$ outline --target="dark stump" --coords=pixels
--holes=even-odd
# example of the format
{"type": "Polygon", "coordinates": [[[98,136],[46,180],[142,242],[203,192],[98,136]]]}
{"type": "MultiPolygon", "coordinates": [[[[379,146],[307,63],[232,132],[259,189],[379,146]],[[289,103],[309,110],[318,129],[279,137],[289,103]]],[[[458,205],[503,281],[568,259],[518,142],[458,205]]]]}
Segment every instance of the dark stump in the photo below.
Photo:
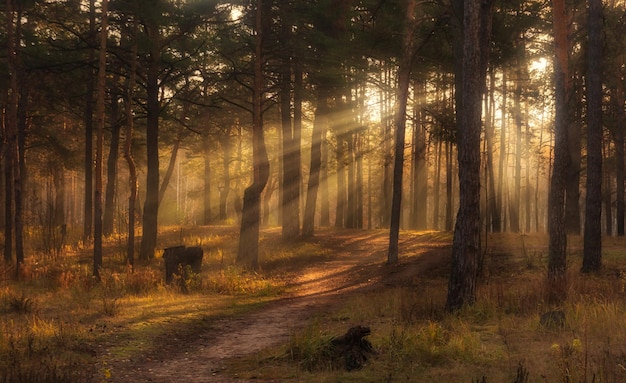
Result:
{"type": "Polygon", "coordinates": [[[331,339],[330,344],[336,359],[343,359],[346,370],[350,371],[362,368],[367,360],[369,355],[375,353],[371,343],[363,337],[370,335],[371,332],[369,327],[363,326],[356,326],[349,329],[343,336],[331,339]]]}
{"type": "Polygon", "coordinates": [[[203,250],[199,247],[194,247],[177,246],[166,248],[163,255],[165,267],[165,280],[168,284],[172,282],[174,274],[182,274],[181,277],[186,278],[189,270],[194,273],[199,274],[201,271],[201,267],[203,255],[203,250]]]}

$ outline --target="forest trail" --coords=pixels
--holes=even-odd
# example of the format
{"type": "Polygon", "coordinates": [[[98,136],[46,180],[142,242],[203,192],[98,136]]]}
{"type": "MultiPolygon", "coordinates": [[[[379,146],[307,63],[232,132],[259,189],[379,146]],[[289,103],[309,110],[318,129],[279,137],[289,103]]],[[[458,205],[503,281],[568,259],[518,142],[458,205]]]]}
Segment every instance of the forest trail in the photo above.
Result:
{"type": "Polygon", "coordinates": [[[199,382],[246,382],[236,377],[235,371],[227,371],[225,361],[240,357],[256,354],[273,346],[287,343],[294,330],[303,327],[308,320],[332,308],[351,296],[373,289],[409,283],[417,276],[445,269],[449,259],[448,247],[439,239],[432,240],[430,235],[401,238],[401,252],[421,255],[411,257],[409,262],[401,256],[399,266],[385,266],[388,235],[385,231],[344,230],[336,231],[329,229],[318,232],[314,240],[333,254],[329,259],[307,266],[300,272],[291,274],[292,278],[288,283],[290,293],[280,299],[241,316],[224,318],[212,323],[209,329],[191,336],[171,337],[160,342],[158,355],[146,355],[137,360],[114,360],[107,363],[112,375],[108,382],[157,382],[161,383],[176,382],[194,383],[199,382]]]}

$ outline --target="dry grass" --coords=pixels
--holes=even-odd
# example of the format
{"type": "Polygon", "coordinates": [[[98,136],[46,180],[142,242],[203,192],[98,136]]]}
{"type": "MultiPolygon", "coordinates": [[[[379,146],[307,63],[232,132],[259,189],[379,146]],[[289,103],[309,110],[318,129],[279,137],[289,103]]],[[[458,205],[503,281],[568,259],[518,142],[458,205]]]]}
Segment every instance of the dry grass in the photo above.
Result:
{"type": "MultiPolygon", "coordinates": [[[[441,266],[392,285],[385,285],[343,301],[333,312],[312,319],[301,331],[295,332],[289,345],[232,364],[231,371],[249,371],[239,377],[298,382],[402,382],[409,381],[470,382],[626,382],[626,239],[609,237],[604,243],[604,271],[598,275],[580,275],[580,238],[570,238],[568,301],[556,308],[546,303],[544,282],[547,259],[547,236],[503,234],[487,238],[483,276],[476,305],[452,316],[444,312],[448,276],[441,266]],[[355,324],[366,324],[372,328],[370,339],[378,353],[363,370],[348,373],[318,365],[320,345],[355,324]],[[539,323],[540,315],[552,309],[562,310],[567,318],[563,328],[543,328],[539,323]],[[520,376],[520,371],[528,373],[527,379],[520,376]]],[[[102,282],[97,284],[91,276],[89,245],[64,246],[58,254],[31,253],[17,282],[10,266],[0,264],[0,382],[73,382],[106,381],[111,374],[106,358],[132,358],[158,351],[159,340],[184,327],[190,337],[218,318],[249,310],[278,297],[285,289],[284,273],[293,273],[309,263],[330,258],[329,250],[312,243],[281,244],[277,232],[269,231],[262,239],[262,272],[255,273],[238,268],[234,263],[237,235],[232,228],[191,229],[165,228],[160,238],[159,248],[182,244],[203,247],[205,255],[201,278],[187,281],[187,289],[163,285],[163,266],[160,258],[130,270],[123,262],[123,240],[117,237],[108,238],[102,282]]],[[[402,256],[407,265],[421,257],[420,240],[427,242],[429,247],[444,247],[451,241],[448,233],[405,233],[416,239],[402,256]]]]}
{"type": "Polygon", "coordinates": [[[212,319],[235,314],[255,307],[259,304],[273,299],[284,290],[284,280],[243,270],[235,266],[236,229],[223,227],[213,229],[198,229],[164,228],[160,236],[159,248],[183,244],[190,246],[201,246],[205,253],[201,276],[192,275],[182,284],[165,285],[162,259],[158,258],[148,263],[140,262],[133,270],[124,263],[124,239],[116,235],[107,239],[101,282],[96,282],[91,274],[91,256],[89,246],[78,242],[73,246],[64,245],[62,253],[37,252],[34,247],[21,268],[19,280],[15,280],[13,266],[0,264],[0,382],[76,382],[105,381],[112,375],[106,359],[118,357],[132,358],[156,351],[158,338],[165,338],[180,326],[192,332],[209,325],[212,319]]]}
{"type": "Polygon", "coordinates": [[[581,275],[578,271],[580,267],[580,238],[570,238],[568,299],[561,307],[553,307],[546,303],[544,282],[547,259],[547,237],[539,235],[524,236],[506,234],[490,236],[483,277],[477,304],[451,316],[443,312],[447,283],[445,276],[437,275],[415,277],[403,286],[378,290],[352,298],[330,315],[317,318],[303,330],[293,335],[291,344],[273,352],[278,356],[270,361],[253,361],[266,378],[284,381],[347,382],[403,382],[407,381],[474,382],[626,382],[626,252],[626,240],[613,238],[605,242],[605,270],[599,275],[581,275]],[[370,339],[379,353],[362,371],[352,373],[320,371],[300,368],[315,363],[315,344],[356,324],[366,324],[372,328],[370,339]],[[540,315],[552,309],[562,310],[567,318],[563,328],[546,328],[540,325],[540,315]],[[295,359],[294,350],[299,353],[295,359]]]}

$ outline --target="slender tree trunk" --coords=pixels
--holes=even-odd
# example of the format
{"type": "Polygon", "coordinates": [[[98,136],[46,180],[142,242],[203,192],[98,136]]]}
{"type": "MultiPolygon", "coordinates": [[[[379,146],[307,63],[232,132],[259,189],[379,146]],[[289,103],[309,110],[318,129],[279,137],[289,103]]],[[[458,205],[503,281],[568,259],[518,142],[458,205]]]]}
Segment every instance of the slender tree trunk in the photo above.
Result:
{"type": "Polygon", "coordinates": [[[617,122],[616,130],[613,136],[615,148],[616,170],[616,209],[617,231],[617,236],[624,236],[625,208],[624,185],[624,170],[625,166],[624,143],[624,129],[626,129],[626,113],[624,110],[624,87],[620,77],[618,77],[617,86],[612,93],[612,97],[614,100],[617,122]]]}
{"type": "MultiPolygon", "coordinates": [[[[612,197],[612,189],[611,184],[613,175],[612,174],[611,169],[607,169],[607,167],[603,167],[603,172],[602,176],[604,185],[602,190],[604,210],[605,234],[609,236],[613,235],[613,220],[612,197]]],[[[602,158],[609,158],[607,157],[611,151],[611,143],[608,139],[603,146],[603,153],[602,158]]]]}
{"type": "MultiPolygon", "coordinates": [[[[84,197],[84,213],[83,236],[83,242],[92,238],[93,216],[93,121],[93,106],[94,102],[93,98],[95,75],[93,69],[88,68],[86,76],[86,85],[87,89],[84,119],[85,127],[85,135],[84,170],[85,174],[84,197]]],[[[89,0],[89,39],[95,46],[96,42],[95,7],[95,0],[89,0]]],[[[93,50],[89,50],[89,62],[95,61],[95,54],[93,50]]]]}
{"type": "Polygon", "coordinates": [[[117,175],[117,165],[119,157],[119,152],[121,125],[117,122],[119,118],[119,107],[117,89],[112,93],[111,108],[111,141],[109,153],[107,160],[107,169],[106,188],[103,221],[103,236],[110,236],[114,231],[115,194],[116,189],[117,175]]]}
{"type": "Polygon", "coordinates": [[[502,218],[503,214],[506,210],[504,203],[504,197],[508,192],[507,184],[504,180],[505,176],[505,169],[507,161],[507,100],[507,69],[505,66],[502,71],[502,100],[501,109],[500,142],[500,149],[498,171],[498,180],[497,203],[501,219],[501,224],[500,231],[506,231],[506,219],[502,218]]]}
{"type": "Polygon", "coordinates": [[[131,51],[130,66],[128,77],[125,111],[126,121],[124,154],[129,170],[129,184],[128,217],[127,261],[131,268],[134,267],[135,231],[137,191],[138,185],[136,167],[132,151],[132,141],[134,125],[133,110],[133,100],[136,77],[137,57],[138,46],[137,39],[137,30],[138,24],[137,19],[133,16],[133,25],[132,34],[129,39],[132,45],[131,51]]]}
{"type": "MultiPolygon", "coordinates": [[[[288,48],[286,53],[282,59],[282,68],[280,90],[280,107],[283,151],[282,156],[281,204],[282,228],[282,239],[287,240],[292,240],[298,237],[300,233],[299,202],[300,174],[300,143],[296,142],[295,99],[295,69],[294,72],[294,80],[292,80],[292,50],[288,48]],[[294,117],[292,123],[292,82],[294,83],[294,103],[293,107],[294,117]]],[[[281,8],[283,19],[281,27],[281,34],[283,42],[287,45],[291,45],[292,37],[291,33],[292,27],[290,14],[291,10],[285,8],[288,4],[283,4],[281,8]]]]}
{"type": "Polygon", "coordinates": [[[493,156],[494,148],[493,141],[494,127],[492,117],[494,107],[493,96],[495,90],[493,68],[490,71],[490,81],[491,85],[488,90],[489,96],[487,99],[487,103],[490,107],[485,109],[489,112],[485,119],[485,139],[487,148],[486,152],[487,156],[486,160],[488,192],[489,197],[487,203],[490,214],[491,228],[491,232],[500,232],[501,230],[500,212],[498,204],[498,200],[495,187],[494,162],[493,156]]]}
{"type": "Polygon", "coordinates": [[[209,134],[205,133],[202,137],[203,141],[204,174],[204,181],[203,200],[203,225],[210,225],[212,222],[211,190],[212,183],[211,176],[211,147],[210,143],[209,134]]]}
{"type": "MultiPolygon", "coordinates": [[[[390,213],[392,209],[392,170],[393,158],[391,145],[392,139],[392,128],[388,117],[390,114],[387,109],[392,109],[385,106],[382,114],[381,115],[381,123],[383,127],[383,186],[382,195],[383,199],[382,203],[381,226],[385,228],[390,227],[390,213]]],[[[390,70],[385,67],[385,75],[384,80],[389,89],[392,89],[390,70]]],[[[385,97],[381,95],[381,99],[385,100],[385,97]]]]}
{"type": "Polygon", "coordinates": [[[102,267],[103,213],[103,142],[105,119],[106,70],[108,26],[108,17],[107,12],[108,0],[101,0],[101,26],[100,39],[99,60],[97,82],[96,117],[96,130],[97,128],[96,141],[95,178],[94,219],[94,243],[93,276],[100,280],[100,271],[102,267]]]}
{"type": "Polygon", "coordinates": [[[146,193],[144,204],[142,221],[143,225],[143,233],[140,246],[139,256],[140,260],[148,260],[153,258],[156,247],[158,231],[158,214],[160,187],[159,176],[159,116],[160,112],[159,93],[159,71],[161,59],[161,47],[159,27],[153,19],[146,27],[150,41],[150,51],[148,59],[147,76],[147,110],[146,133],[147,162],[146,193]]]}
{"type": "MultiPolygon", "coordinates": [[[[180,146],[183,131],[184,127],[181,125],[179,128],[176,139],[173,144],[168,165],[161,184],[159,189],[158,200],[158,205],[160,205],[167,189],[176,166],[177,160],[177,156],[180,146]]],[[[185,110],[182,115],[186,115],[188,111],[185,110]]],[[[189,109],[187,104],[184,109],[189,109]]]]}
{"type": "Polygon", "coordinates": [[[354,139],[356,152],[355,151],[356,179],[356,191],[355,189],[356,197],[356,224],[356,228],[364,228],[364,209],[363,164],[363,142],[362,133],[360,132],[354,135],[354,139]]]}
{"type": "Polygon", "coordinates": [[[440,138],[437,143],[436,150],[436,154],[435,177],[433,181],[433,230],[439,230],[440,200],[440,180],[442,157],[442,148],[443,142],[440,138]]]}
{"type": "Polygon", "coordinates": [[[6,26],[7,38],[7,60],[9,75],[9,85],[4,127],[5,145],[4,171],[5,183],[5,205],[4,258],[7,263],[12,262],[13,257],[14,213],[14,185],[15,179],[14,175],[17,163],[16,159],[17,149],[17,127],[19,95],[19,84],[17,76],[17,42],[13,0],[6,0],[6,18],[7,22],[6,26]]]}
{"type": "Polygon", "coordinates": [[[446,191],[445,230],[450,232],[453,228],[453,171],[452,167],[453,157],[453,146],[452,142],[448,141],[445,143],[446,153],[446,191]]]}
{"type": "MultiPolygon", "coordinates": [[[[337,145],[335,153],[336,163],[336,179],[337,195],[336,200],[335,221],[334,226],[337,228],[342,228],[346,227],[345,222],[346,200],[346,184],[345,177],[346,169],[345,160],[346,152],[344,146],[347,137],[341,133],[337,133],[337,145]]],[[[335,96],[335,100],[337,100],[337,96],[335,96]]],[[[335,127],[336,131],[337,127],[335,127]]]]}
{"type": "Polygon", "coordinates": [[[395,136],[394,159],[393,184],[390,232],[387,260],[387,264],[396,264],[398,261],[398,248],[401,211],[401,206],[404,168],[404,154],[406,123],[407,102],[409,97],[409,92],[410,78],[415,46],[413,37],[416,26],[416,19],[415,15],[416,7],[416,0],[406,0],[405,5],[405,12],[403,46],[398,69],[398,85],[396,99],[396,104],[394,114],[395,136]]]}
{"type": "MultiPolygon", "coordinates": [[[[520,218],[521,194],[521,175],[522,141],[522,126],[523,122],[521,105],[522,89],[522,67],[524,60],[518,57],[517,60],[517,67],[515,73],[515,80],[514,101],[515,137],[515,172],[513,194],[513,198],[510,202],[509,216],[510,222],[510,230],[515,233],[520,232],[520,218]]],[[[522,47],[518,49],[524,51],[525,45],[520,42],[522,47]]]]}
{"type": "Polygon", "coordinates": [[[602,203],[602,113],[602,100],[603,96],[602,87],[603,27],[602,0],[588,0],[589,7],[588,12],[588,34],[587,91],[587,171],[585,217],[583,261],[582,272],[596,272],[601,269],[602,261],[601,219],[602,203]]]}
{"type": "Polygon", "coordinates": [[[225,134],[219,140],[223,153],[223,161],[222,165],[223,171],[223,178],[224,184],[220,191],[219,195],[220,199],[219,204],[219,218],[222,222],[226,221],[228,217],[227,212],[227,207],[228,197],[231,189],[230,184],[230,164],[232,155],[232,151],[230,139],[230,127],[225,134]]]}
{"type": "Polygon", "coordinates": [[[310,166],[306,197],[306,202],[303,220],[302,233],[302,237],[312,237],[314,234],[314,222],[318,189],[320,182],[320,171],[322,159],[322,153],[321,152],[324,128],[327,122],[328,114],[328,99],[326,89],[324,85],[320,85],[318,89],[317,101],[317,105],[312,133],[311,144],[310,166]]]}
{"type": "Polygon", "coordinates": [[[463,41],[462,72],[456,74],[462,76],[462,105],[457,118],[459,125],[457,140],[458,148],[460,199],[455,227],[452,251],[452,265],[448,288],[446,307],[447,311],[455,311],[466,305],[472,305],[476,299],[476,285],[481,254],[480,239],[480,176],[480,148],[482,97],[485,86],[486,57],[491,25],[492,2],[474,1],[465,1],[463,15],[463,41]]]}
{"type": "Polygon", "coordinates": [[[548,300],[552,302],[563,302],[567,295],[566,264],[566,258],[567,240],[565,228],[565,199],[567,176],[570,160],[568,148],[568,102],[567,97],[569,93],[568,84],[568,52],[569,46],[565,4],[565,0],[553,0],[553,24],[555,39],[555,56],[554,60],[555,76],[555,131],[554,162],[549,195],[548,210],[549,243],[548,266],[548,300]]]}
{"type": "MultiPolygon", "coordinates": [[[[325,104],[322,108],[323,116],[319,116],[316,112],[315,121],[319,119],[324,122],[320,126],[321,131],[319,133],[321,156],[321,163],[318,176],[319,180],[318,182],[321,192],[319,197],[320,201],[320,226],[325,227],[331,226],[330,215],[330,196],[328,180],[329,180],[329,174],[328,170],[329,166],[329,145],[325,137],[328,129],[328,106],[325,104]]],[[[313,164],[313,160],[311,158],[311,165],[313,164]]],[[[327,104],[327,100],[323,101],[327,104]]],[[[313,149],[310,150],[313,154],[313,149]]]]}
{"type": "MultiPolygon", "coordinates": [[[[16,170],[14,172],[14,183],[15,215],[15,236],[16,268],[16,272],[18,272],[25,259],[24,239],[24,188],[26,184],[27,176],[26,158],[25,154],[26,152],[27,113],[29,101],[29,96],[27,90],[26,85],[22,84],[20,90],[20,94],[18,106],[17,145],[17,153],[14,155],[17,160],[16,170]]],[[[17,15],[18,19],[17,24],[17,36],[21,36],[21,21],[22,16],[20,7],[17,15]]],[[[21,62],[19,49],[18,51],[18,63],[21,62]]],[[[18,66],[18,74],[22,71],[18,66]]]]}
{"type": "Polygon", "coordinates": [[[425,230],[427,227],[427,215],[428,181],[428,168],[427,159],[428,153],[426,139],[426,131],[423,120],[423,103],[422,98],[425,93],[426,83],[425,79],[421,82],[415,81],[414,86],[416,102],[414,106],[414,116],[415,122],[413,128],[413,134],[412,141],[413,145],[412,158],[412,178],[411,182],[413,190],[413,194],[411,210],[412,228],[419,230],[425,230]]]}
{"type": "Polygon", "coordinates": [[[257,0],[255,20],[256,31],[254,65],[253,104],[253,120],[252,124],[253,144],[253,183],[245,189],[244,193],[239,245],[237,257],[237,263],[249,268],[258,269],[258,255],[261,194],[268,181],[269,175],[269,163],[264,140],[262,113],[262,105],[264,97],[263,48],[263,43],[265,28],[263,20],[264,8],[268,5],[262,0],[257,0]]]}

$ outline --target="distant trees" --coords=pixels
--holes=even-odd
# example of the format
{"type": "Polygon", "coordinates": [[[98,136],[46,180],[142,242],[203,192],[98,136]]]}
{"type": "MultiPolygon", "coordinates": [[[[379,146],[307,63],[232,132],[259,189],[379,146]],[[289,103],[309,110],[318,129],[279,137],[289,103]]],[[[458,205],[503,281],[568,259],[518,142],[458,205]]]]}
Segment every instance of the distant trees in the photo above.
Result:
{"type": "MultiPolygon", "coordinates": [[[[565,265],[566,233],[580,234],[581,207],[585,207],[584,229],[624,235],[624,127],[626,123],[623,65],[623,2],[608,2],[604,8],[606,51],[597,52],[598,43],[582,40],[586,34],[595,39],[593,17],[584,23],[582,2],[553,2],[554,14],[539,0],[493,2],[492,56],[480,54],[481,120],[465,108],[465,99],[474,106],[475,94],[464,94],[463,65],[462,29],[458,25],[464,2],[415,2],[415,19],[403,24],[409,0],[300,2],[292,0],[263,0],[262,50],[257,60],[256,1],[234,2],[108,1],[109,37],[102,42],[102,2],[10,2],[2,12],[5,37],[4,82],[0,82],[5,123],[2,135],[2,227],[5,232],[4,259],[24,259],[18,237],[51,249],[73,234],[99,248],[99,217],[102,213],[102,235],[128,235],[127,262],[133,265],[136,224],[142,227],[138,259],[149,260],[158,248],[159,225],[239,224],[257,233],[259,225],[281,225],[284,240],[313,236],[318,226],[390,228],[390,262],[403,255],[397,244],[401,229],[454,230],[462,240],[455,245],[455,267],[479,254],[480,244],[474,236],[477,225],[489,231],[549,231],[551,236],[549,280],[558,281],[565,265]],[[108,57],[106,72],[99,71],[99,45],[106,42],[108,57]],[[476,169],[475,147],[484,162],[476,169]],[[598,69],[599,60],[581,59],[582,54],[604,59],[598,69]],[[20,225],[43,228],[21,233],[20,225]],[[545,40],[554,34],[556,51],[545,40]],[[249,178],[254,188],[243,191],[249,178]],[[554,66],[547,60],[556,52],[554,66]],[[486,186],[476,192],[476,181],[486,186]],[[485,133],[476,139],[476,128],[485,133]]],[[[242,240],[241,264],[255,265],[255,236],[242,240]]],[[[450,309],[471,301],[471,286],[459,301],[450,298],[450,309]]],[[[589,250],[601,247],[586,240],[589,250]]],[[[479,38],[486,40],[486,23],[479,38]]]]}

